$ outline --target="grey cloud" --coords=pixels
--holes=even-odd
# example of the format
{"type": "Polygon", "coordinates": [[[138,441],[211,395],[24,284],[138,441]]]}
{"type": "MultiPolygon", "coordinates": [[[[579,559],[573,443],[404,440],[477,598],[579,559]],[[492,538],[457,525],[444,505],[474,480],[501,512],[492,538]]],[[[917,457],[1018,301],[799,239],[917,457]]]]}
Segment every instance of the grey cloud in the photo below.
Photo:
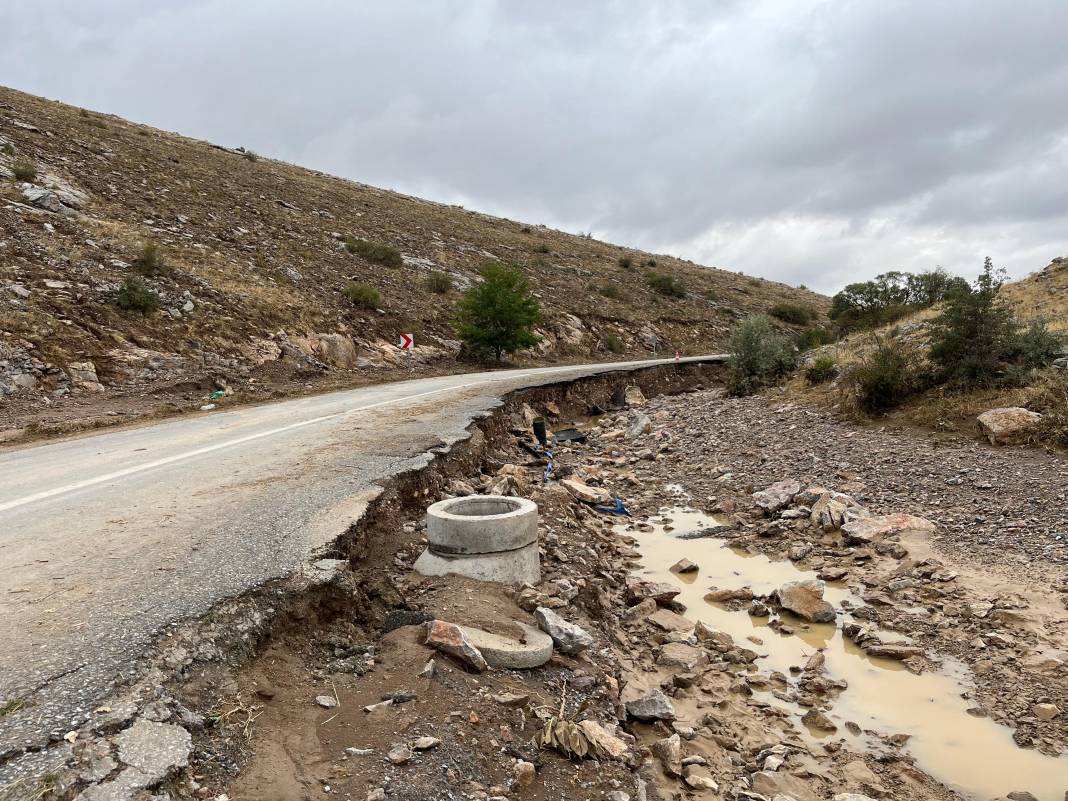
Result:
{"type": "Polygon", "coordinates": [[[610,2],[521,4],[503,1],[369,3],[97,0],[46,4],[17,1],[0,13],[0,74],[13,86],[216,141],[234,144],[357,179],[517,218],[535,221],[825,290],[882,270],[936,265],[973,274],[987,253],[1019,275],[1066,251],[1063,233],[1068,217],[1068,51],[1062,45],[1068,6],[1058,2],[983,0],[861,2],[610,2]]]}

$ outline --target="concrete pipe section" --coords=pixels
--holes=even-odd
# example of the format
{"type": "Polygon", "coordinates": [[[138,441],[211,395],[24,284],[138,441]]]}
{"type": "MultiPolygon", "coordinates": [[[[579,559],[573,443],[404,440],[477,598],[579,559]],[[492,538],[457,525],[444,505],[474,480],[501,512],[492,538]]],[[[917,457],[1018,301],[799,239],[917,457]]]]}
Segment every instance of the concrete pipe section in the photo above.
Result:
{"type": "Polygon", "coordinates": [[[538,509],[536,504],[528,499],[491,495],[476,495],[444,500],[431,505],[427,511],[427,548],[414,565],[415,570],[424,575],[458,574],[478,580],[512,584],[537,584],[540,580],[540,564],[538,542],[538,509]]]}

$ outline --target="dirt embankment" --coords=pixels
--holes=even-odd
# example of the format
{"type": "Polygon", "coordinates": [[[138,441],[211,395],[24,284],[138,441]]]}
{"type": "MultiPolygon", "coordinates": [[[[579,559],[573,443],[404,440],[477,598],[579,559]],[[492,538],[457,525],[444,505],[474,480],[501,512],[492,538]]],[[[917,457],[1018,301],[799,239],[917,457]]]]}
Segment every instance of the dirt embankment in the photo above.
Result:
{"type": "Polygon", "coordinates": [[[796,798],[926,798],[1063,798],[1068,694],[1063,512],[1055,507],[1057,461],[1044,466],[1025,450],[934,446],[909,435],[856,430],[809,410],[770,406],[766,399],[726,400],[715,390],[653,400],[589,421],[588,403],[607,405],[607,383],[518,395],[449,458],[392,486],[360,528],[349,533],[286,614],[250,627],[248,612],[221,616],[178,645],[182,659],[157,676],[155,713],[195,731],[190,768],[166,785],[172,797],[413,799],[515,799],[796,798]],[[534,498],[541,511],[542,582],[519,590],[453,577],[424,578],[410,569],[425,544],[421,510],[442,496],[492,490],[534,498]],[[532,623],[536,609],[552,610],[587,633],[592,644],[567,654],[579,634],[558,631],[554,657],[538,669],[479,671],[425,644],[427,618],[496,630],[515,619],[532,623]],[[530,417],[542,412],[553,428],[579,421],[589,437],[552,448],[553,481],[543,483],[547,460],[531,450],[530,417]],[[579,498],[622,499],[632,517],[601,512],[579,498]],[[550,718],[569,746],[535,748],[550,718]],[[233,621],[249,643],[250,660],[235,658],[233,621]]]}
{"type": "Polygon", "coordinates": [[[801,302],[825,312],[825,296],[667,256],[634,251],[585,237],[414,198],[0,88],[0,429],[58,425],[72,419],[198,407],[216,391],[263,399],[274,393],[357,383],[409,368],[396,346],[401,331],[416,335],[411,364],[417,373],[458,368],[452,322],[459,293],[478,279],[476,270],[488,260],[515,262],[527,273],[544,311],[541,346],[519,358],[524,363],[604,361],[660,353],[707,353],[720,351],[735,320],[782,302],[801,302]],[[118,287],[132,277],[160,296],[161,309],[145,316],[116,306],[118,287]],[[669,274],[686,287],[687,297],[666,297],[651,289],[648,273],[669,274]],[[352,283],[366,284],[380,294],[372,308],[357,308],[342,292],[352,283]],[[149,265],[141,258],[145,241],[159,243],[159,263],[149,265]],[[453,288],[435,293],[430,276],[447,274],[453,288]],[[353,238],[377,243],[393,250],[358,249],[353,238]]]}

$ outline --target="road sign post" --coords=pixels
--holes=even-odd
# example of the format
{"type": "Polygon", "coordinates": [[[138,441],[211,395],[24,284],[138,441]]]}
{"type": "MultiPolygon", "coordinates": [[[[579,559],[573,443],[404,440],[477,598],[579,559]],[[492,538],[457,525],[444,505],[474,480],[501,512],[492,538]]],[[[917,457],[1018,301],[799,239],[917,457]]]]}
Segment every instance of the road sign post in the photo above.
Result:
{"type": "Polygon", "coordinates": [[[401,332],[399,340],[399,348],[407,354],[407,365],[410,372],[414,370],[414,367],[412,359],[412,350],[414,347],[414,335],[401,332]]]}

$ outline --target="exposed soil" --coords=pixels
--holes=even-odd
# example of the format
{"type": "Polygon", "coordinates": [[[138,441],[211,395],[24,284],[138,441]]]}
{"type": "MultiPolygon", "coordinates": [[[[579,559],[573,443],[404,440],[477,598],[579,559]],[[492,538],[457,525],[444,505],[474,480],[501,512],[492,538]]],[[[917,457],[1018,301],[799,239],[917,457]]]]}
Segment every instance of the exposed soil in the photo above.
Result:
{"type": "Polygon", "coordinates": [[[190,769],[167,785],[173,796],[242,799],[530,799],[783,798],[814,801],[850,791],[860,798],[988,798],[1030,791],[1041,801],[1061,801],[1068,778],[1068,630],[1063,462],[1032,451],[928,440],[913,433],[858,429],[813,410],[781,405],[775,397],[728,399],[714,389],[655,400],[592,420],[584,417],[589,392],[516,397],[455,459],[395,487],[361,528],[338,545],[350,563],[276,625],[248,664],[193,661],[170,690],[201,721],[190,769]],[[420,508],[447,494],[492,490],[531,496],[541,510],[542,583],[517,590],[456,577],[428,578],[410,569],[425,543],[420,508]],[[589,631],[594,644],[576,656],[557,654],[541,669],[477,673],[423,644],[426,628],[413,619],[391,631],[390,612],[401,610],[491,629],[513,619],[527,619],[541,605],[589,631]],[[546,462],[523,447],[532,413],[544,413],[557,428],[577,419],[590,438],[553,448],[554,475],[623,499],[632,518],[597,512],[558,482],[541,483],[546,462]],[[561,704],[568,719],[594,721],[616,752],[580,760],[530,743],[561,704]],[[964,730],[972,720],[985,733],[982,769],[964,778],[932,758],[924,728],[948,721],[964,730]],[[895,512],[929,518],[855,539],[810,519],[817,487],[837,493],[851,520],[895,512]],[[837,621],[810,623],[787,611],[767,576],[826,576],[837,621]],[[907,705],[912,680],[944,691],[932,708],[887,729],[886,705],[907,705]],[[674,720],[638,721],[627,703],[659,687],[672,707],[674,720]],[[762,553],[771,561],[750,557],[724,573],[715,562],[722,542],[739,555],[762,553]],[[440,741],[393,764],[387,753],[422,736],[440,741]],[[796,481],[779,504],[768,505],[757,491],[784,479],[796,481]],[[711,539],[677,540],[705,519],[721,523],[711,539]],[[844,658],[863,659],[863,671],[885,671],[882,683],[841,669],[844,658]],[[685,577],[663,567],[678,554],[690,555],[698,571],[685,577]],[[662,589],[645,589],[641,581],[664,581],[684,593],[685,607],[662,589]],[[415,698],[369,712],[363,708],[402,691],[415,698]],[[324,709],[314,699],[326,695],[341,703],[324,709]],[[430,658],[436,663],[432,679],[419,676],[430,658]],[[702,599],[714,587],[738,594],[702,599]]]}

